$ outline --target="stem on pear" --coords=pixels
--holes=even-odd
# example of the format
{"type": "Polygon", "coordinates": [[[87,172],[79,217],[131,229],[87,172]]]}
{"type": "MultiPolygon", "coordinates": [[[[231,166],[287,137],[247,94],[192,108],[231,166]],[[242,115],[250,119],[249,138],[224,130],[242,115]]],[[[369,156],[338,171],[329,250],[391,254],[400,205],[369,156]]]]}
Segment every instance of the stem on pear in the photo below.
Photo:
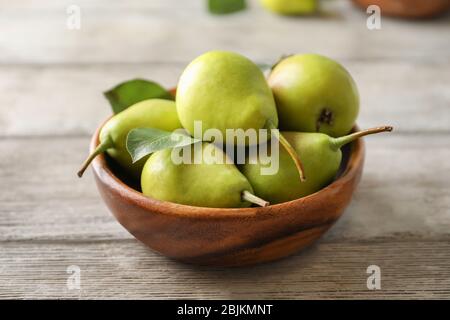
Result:
{"type": "Polygon", "coordinates": [[[244,190],[241,195],[242,199],[246,201],[257,205],[262,207],[266,207],[270,205],[271,204],[263,199],[262,199],[253,194],[248,191],[244,190]]]}
{"type": "Polygon", "coordinates": [[[104,152],[108,149],[112,147],[113,145],[112,139],[109,136],[108,138],[97,146],[93,153],[91,153],[88,157],[83,163],[83,164],[81,168],[77,173],[78,177],[80,177],[81,178],[85,171],[88,167],[89,165],[96,156],[104,152]]]}
{"type": "Polygon", "coordinates": [[[284,137],[281,133],[278,133],[278,138],[280,142],[285,149],[287,151],[294,162],[300,177],[301,182],[302,181],[303,183],[306,179],[304,172],[304,168],[302,163],[297,153],[287,140],[284,137]]]}
{"type": "Polygon", "coordinates": [[[359,138],[367,135],[374,134],[382,132],[389,132],[393,130],[393,126],[382,126],[360,131],[344,136],[336,138],[331,139],[331,145],[332,149],[336,151],[342,147],[343,146],[359,138]]]}
{"type": "Polygon", "coordinates": [[[271,130],[276,130],[276,136],[279,141],[288,153],[294,162],[300,177],[300,181],[304,182],[306,179],[303,165],[297,153],[294,149],[290,144],[279,131],[273,123],[272,121],[268,120],[266,124],[266,127],[271,130]]]}

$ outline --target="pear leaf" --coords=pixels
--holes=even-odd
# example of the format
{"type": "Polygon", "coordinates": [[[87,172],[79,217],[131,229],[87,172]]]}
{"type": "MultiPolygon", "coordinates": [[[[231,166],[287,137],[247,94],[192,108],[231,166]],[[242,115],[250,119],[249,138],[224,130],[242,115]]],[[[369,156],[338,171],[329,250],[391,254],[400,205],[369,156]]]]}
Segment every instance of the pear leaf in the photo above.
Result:
{"type": "Polygon", "coordinates": [[[116,114],[124,110],[135,103],[145,100],[155,98],[171,100],[174,100],[173,95],[160,85],[152,81],[141,79],[133,79],[119,84],[113,88],[105,92],[104,95],[110,103],[114,113],[116,114]]]}
{"type": "Polygon", "coordinates": [[[269,73],[282,61],[287,58],[293,56],[293,54],[282,54],[275,62],[271,64],[265,63],[257,63],[257,65],[264,74],[269,73]]]}
{"type": "Polygon", "coordinates": [[[257,63],[257,65],[259,68],[263,73],[267,71],[272,69],[273,65],[265,63],[257,63]]]}
{"type": "Polygon", "coordinates": [[[239,11],[240,11],[246,8],[246,1],[244,0],[208,0],[208,8],[210,13],[215,14],[226,14],[233,13],[239,11]]]}
{"type": "Polygon", "coordinates": [[[165,131],[153,128],[138,128],[130,131],[127,136],[126,147],[134,163],[154,152],[169,148],[182,147],[196,143],[202,141],[191,137],[187,134],[181,133],[176,131],[172,132],[165,131]]]}

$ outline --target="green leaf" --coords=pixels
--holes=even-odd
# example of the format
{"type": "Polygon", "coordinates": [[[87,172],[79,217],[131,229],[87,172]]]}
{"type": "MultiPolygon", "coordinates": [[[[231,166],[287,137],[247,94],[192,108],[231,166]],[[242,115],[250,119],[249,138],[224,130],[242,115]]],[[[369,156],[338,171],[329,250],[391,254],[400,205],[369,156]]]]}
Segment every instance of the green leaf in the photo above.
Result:
{"type": "Polygon", "coordinates": [[[210,13],[217,14],[227,14],[235,12],[240,11],[246,8],[246,1],[244,0],[208,0],[208,6],[210,13]]]}
{"type": "Polygon", "coordinates": [[[265,63],[257,63],[257,65],[262,72],[264,73],[270,70],[272,70],[272,65],[265,63]]]}
{"type": "Polygon", "coordinates": [[[104,92],[104,95],[110,103],[114,113],[116,114],[124,110],[130,106],[138,102],[149,99],[156,98],[171,100],[175,99],[168,91],[158,84],[154,82],[141,79],[134,79],[121,83],[108,91],[104,92]]]}
{"type": "Polygon", "coordinates": [[[130,131],[127,136],[126,147],[132,158],[133,163],[154,152],[169,148],[182,147],[202,141],[201,140],[193,138],[186,134],[175,132],[170,132],[152,128],[138,128],[130,131]]]}

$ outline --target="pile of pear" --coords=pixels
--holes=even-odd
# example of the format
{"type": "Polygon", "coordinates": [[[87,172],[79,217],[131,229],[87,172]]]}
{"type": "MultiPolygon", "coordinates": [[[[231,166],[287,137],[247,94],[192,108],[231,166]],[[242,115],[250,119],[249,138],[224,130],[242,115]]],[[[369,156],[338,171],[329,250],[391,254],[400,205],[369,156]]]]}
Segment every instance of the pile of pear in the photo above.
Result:
{"type": "MultiPolygon", "coordinates": [[[[291,55],[278,62],[267,77],[255,63],[240,54],[226,51],[210,51],[198,57],[187,66],[179,78],[175,100],[152,99],[141,101],[110,118],[100,130],[99,147],[88,158],[79,173],[80,177],[88,165],[98,154],[105,152],[131,177],[139,179],[142,193],[149,198],[192,206],[226,208],[239,208],[254,205],[264,206],[290,201],[315,193],[329,184],[335,179],[342,161],[341,147],[367,134],[393,130],[388,126],[351,133],[359,111],[359,96],[356,84],[350,74],[341,64],[324,56],[313,54],[291,55]],[[226,140],[226,129],[279,129],[279,169],[274,175],[263,175],[260,169],[266,165],[248,155],[244,164],[235,165],[223,148],[212,141],[201,141],[202,148],[191,147],[193,152],[203,152],[202,163],[176,164],[171,159],[171,148],[157,151],[134,163],[126,148],[126,139],[130,130],[143,127],[171,131],[183,128],[196,139],[202,140],[204,131],[208,129],[218,129],[226,140]],[[219,155],[230,160],[223,163],[212,163],[211,154],[219,155]],[[202,121],[202,133],[194,132],[194,121],[202,121]]],[[[267,139],[258,140],[259,145],[268,143],[267,139]]]]}

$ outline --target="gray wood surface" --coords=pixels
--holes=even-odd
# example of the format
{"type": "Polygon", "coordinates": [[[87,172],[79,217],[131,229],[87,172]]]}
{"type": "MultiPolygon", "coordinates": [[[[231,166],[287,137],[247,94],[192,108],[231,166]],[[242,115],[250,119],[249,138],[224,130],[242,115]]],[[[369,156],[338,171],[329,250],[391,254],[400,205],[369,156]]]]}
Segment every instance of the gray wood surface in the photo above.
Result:
{"type": "Polygon", "coordinates": [[[450,298],[450,66],[450,15],[434,21],[418,22],[383,19],[381,31],[369,31],[365,26],[366,15],[345,1],[324,1],[326,14],[319,18],[283,18],[264,12],[254,0],[246,12],[224,17],[211,16],[205,12],[203,1],[192,0],[112,1],[76,1],[82,11],[82,28],[78,32],[66,29],[66,7],[74,1],[43,0],[38,2],[0,0],[0,298],[345,298],[450,298]],[[90,137],[95,127],[111,112],[101,92],[121,81],[136,77],[147,77],[172,87],[186,63],[204,51],[217,48],[238,51],[260,62],[271,62],[286,52],[318,52],[338,59],[350,70],[359,86],[362,102],[359,123],[361,127],[388,124],[395,125],[395,132],[366,139],[367,154],[363,178],[351,204],[340,221],[316,244],[305,252],[278,262],[245,269],[224,269],[187,266],[167,259],[141,245],[114,220],[100,199],[90,172],[81,180],[74,174],[86,154],[90,137]],[[373,264],[380,266],[382,274],[382,290],[368,291],[366,268],[373,264]],[[81,290],[68,290],[66,268],[77,264],[81,269],[81,290]]]}
{"type": "Polygon", "coordinates": [[[42,242],[36,241],[32,243],[14,242],[3,244],[3,253],[0,260],[3,266],[3,283],[0,298],[18,297],[27,298],[119,298],[128,299],[181,298],[252,299],[275,298],[280,299],[321,298],[325,299],[344,298],[348,299],[363,298],[372,299],[443,298],[450,299],[450,270],[447,265],[450,258],[450,244],[437,241],[379,242],[345,242],[321,243],[297,255],[274,263],[241,269],[210,268],[185,265],[149,253],[147,249],[133,240],[115,240],[111,241],[75,242],[42,242]],[[367,290],[366,283],[367,278],[366,267],[375,263],[380,266],[382,273],[381,290],[367,290]],[[68,290],[66,267],[77,264],[81,269],[81,290],[68,290]]]}

